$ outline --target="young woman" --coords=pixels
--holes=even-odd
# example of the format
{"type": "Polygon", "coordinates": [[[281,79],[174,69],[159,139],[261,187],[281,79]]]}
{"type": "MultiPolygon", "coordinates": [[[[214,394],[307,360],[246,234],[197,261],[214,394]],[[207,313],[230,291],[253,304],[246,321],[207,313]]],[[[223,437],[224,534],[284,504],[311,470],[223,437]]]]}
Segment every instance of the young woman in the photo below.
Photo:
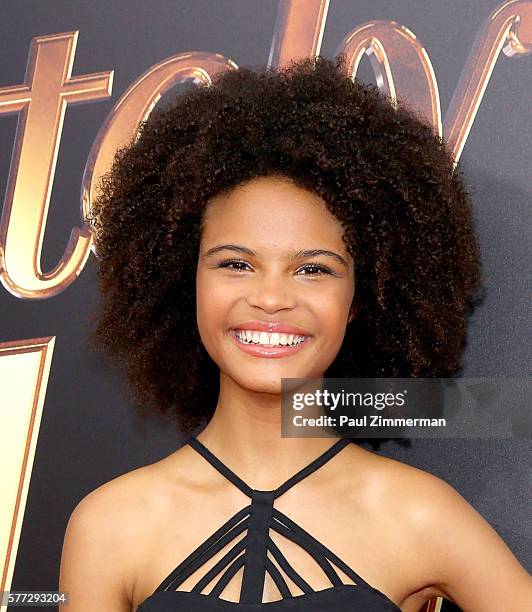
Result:
{"type": "Polygon", "coordinates": [[[398,610],[416,612],[431,598],[441,595],[468,612],[495,612],[530,609],[532,594],[530,577],[495,531],[450,485],[435,476],[340,438],[280,438],[280,378],[324,377],[442,377],[459,371],[467,317],[480,285],[479,259],[470,206],[463,182],[441,140],[401,103],[396,109],[377,89],[349,78],[342,56],[333,61],[320,58],[299,61],[280,71],[243,69],[219,74],[210,86],[196,85],[166,108],[156,109],[132,142],[118,153],[90,215],[98,255],[103,302],[93,343],[125,366],[134,401],[175,417],[182,432],[200,431],[170,456],[107,482],[84,498],[73,511],[65,534],[59,587],[70,593],[69,611],[208,611],[238,610],[365,611],[398,610]]]}

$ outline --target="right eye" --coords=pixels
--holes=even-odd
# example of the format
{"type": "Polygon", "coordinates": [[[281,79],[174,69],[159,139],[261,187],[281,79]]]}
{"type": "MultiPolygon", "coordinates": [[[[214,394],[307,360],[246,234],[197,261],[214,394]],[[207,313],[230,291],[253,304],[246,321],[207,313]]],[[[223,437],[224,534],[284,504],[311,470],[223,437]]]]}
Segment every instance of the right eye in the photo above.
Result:
{"type": "Polygon", "coordinates": [[[234,259],[229,260],[225,260],[220,262],[216,265],[216,268],[228,268],[238,272],[245,271],[249,265],[248,263],[242,260],[234,259]]]}

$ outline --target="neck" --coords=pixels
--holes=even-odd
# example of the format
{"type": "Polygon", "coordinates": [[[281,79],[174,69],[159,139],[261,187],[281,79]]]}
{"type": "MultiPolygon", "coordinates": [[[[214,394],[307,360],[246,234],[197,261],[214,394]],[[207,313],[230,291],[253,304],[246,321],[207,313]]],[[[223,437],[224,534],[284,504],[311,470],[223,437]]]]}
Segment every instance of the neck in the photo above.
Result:
{"type": "Polygon", "coordinates": [[[295,473],[333,445],[335,438],[281,438],[281,395],[255,391],[243,388],[222,373],[220,377],[220,393],[215,411],[207,426],[196,437],[224,463],[230,466],[237,475],[253,488],[264,490],[275,489],[295,473]]]}

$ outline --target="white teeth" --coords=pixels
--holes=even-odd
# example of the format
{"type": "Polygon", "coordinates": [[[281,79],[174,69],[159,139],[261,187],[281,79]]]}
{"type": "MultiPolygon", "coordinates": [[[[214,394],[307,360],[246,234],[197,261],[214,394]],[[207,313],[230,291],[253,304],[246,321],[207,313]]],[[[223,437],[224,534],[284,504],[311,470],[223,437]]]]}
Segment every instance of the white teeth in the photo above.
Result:
{"type": "Polygon", "coordinates": [[[270,334],[263,332],[251,330],[235,330],[236,335],[241,342],[252,344],[258,344],[266,346],[294,346],[299,344],[305,340],[306,336],[290,334],[281,334],[277,332],[270,334]]]}

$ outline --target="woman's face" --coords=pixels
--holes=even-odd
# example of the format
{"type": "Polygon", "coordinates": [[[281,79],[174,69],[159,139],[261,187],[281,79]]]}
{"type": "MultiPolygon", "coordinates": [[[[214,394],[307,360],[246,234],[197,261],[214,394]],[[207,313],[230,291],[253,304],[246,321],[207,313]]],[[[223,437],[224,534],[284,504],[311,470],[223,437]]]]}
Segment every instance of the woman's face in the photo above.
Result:
{"type": "Polygon", "coordinates": [[[244,388],[258,392],[281,393],[281,378],[321,377],[337,354],[342,344],[354,294],[354,265],[342,239],[342,227],[319,196],[302,189],[286,178],[260,177],[234,189],[228,195],[215,197],[209,203],[205,217],[197,270],[197,319],[199,331],[206,350],[225,375],[244,388]]]}

